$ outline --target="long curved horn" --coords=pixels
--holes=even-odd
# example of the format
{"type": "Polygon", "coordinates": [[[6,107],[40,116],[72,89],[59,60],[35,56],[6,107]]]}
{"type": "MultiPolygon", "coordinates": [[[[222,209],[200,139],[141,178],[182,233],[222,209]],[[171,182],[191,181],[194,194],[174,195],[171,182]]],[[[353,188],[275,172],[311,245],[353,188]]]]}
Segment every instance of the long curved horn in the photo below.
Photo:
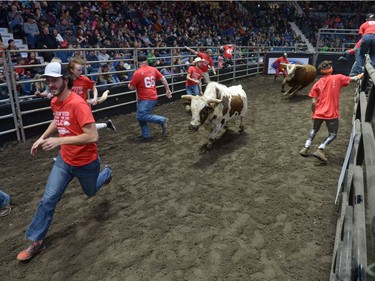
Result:
{"type": "Polygon", "coordinates": [[[290,65],[285,63],[280,63],[280,65],[285,66],[290,65]]]}
{"type": "Polygon", "coordinates": [[[98,97],[97,104],[101,104],[102,103],[107,99],[109,92],[109,90],[105,90],[107,91],[103,92],[102,96],[99,98],[98,97]]]}
{"type": "Polygon", "coordinates": [[[213,103],[218,104],[222,102],[222,100],[218,99],[211,98],[206,101],[209,103],[213,103]]]}
{"type": "Polygon", "coordinates": [[[190,100],[194,99],[193,98],[193,96],[191,95],[183,95],[182,94],[181,99],[190,100]]]}
{"type": "Polygon", "coordinates": [[[297,67],[304,67],[304,65],[296,64],[294,65],[297,67]]]}

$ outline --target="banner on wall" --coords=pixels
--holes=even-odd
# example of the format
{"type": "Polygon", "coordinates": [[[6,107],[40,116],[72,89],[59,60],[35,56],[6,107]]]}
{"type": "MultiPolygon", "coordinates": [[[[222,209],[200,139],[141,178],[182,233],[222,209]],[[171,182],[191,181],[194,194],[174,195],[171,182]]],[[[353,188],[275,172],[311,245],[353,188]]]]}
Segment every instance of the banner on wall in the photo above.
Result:
{"type": "MultiPolygon", "coordinates": [[[[289,63],[294,64],[308,64],[309,62],[309,58],[295,58],[291,57],[290,59],[288,56],[288,59],[289,63]]],[[[268,74],[275,74],[275,70],[272,66],[273,62],[279,58],[277,57],[270,57],[268,61],[267,75],[268,74]]]]}

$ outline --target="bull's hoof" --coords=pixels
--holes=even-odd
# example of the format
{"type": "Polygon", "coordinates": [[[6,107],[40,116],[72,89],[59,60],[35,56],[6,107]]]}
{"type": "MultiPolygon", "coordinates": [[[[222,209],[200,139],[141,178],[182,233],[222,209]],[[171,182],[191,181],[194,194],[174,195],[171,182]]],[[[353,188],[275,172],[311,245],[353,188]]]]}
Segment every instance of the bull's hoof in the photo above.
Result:
{"type": "Polygon", "coordinates": [[[285,89],[284,91],[282,88],[281,93],[285,93],[285,89]]]}

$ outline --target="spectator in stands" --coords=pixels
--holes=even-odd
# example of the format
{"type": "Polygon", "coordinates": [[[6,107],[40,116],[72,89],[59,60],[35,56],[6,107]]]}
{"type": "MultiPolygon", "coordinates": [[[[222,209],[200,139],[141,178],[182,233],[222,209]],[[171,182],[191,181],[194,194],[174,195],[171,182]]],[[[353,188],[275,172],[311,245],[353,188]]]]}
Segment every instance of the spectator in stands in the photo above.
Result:
{"type": "Polygon", "coordinates": [[[161,125],[163,135],[166,136],[167,134],[168,118],[161,116],[152,114],[153,109],[157,104],[158,97],[156,87],[156,81],[160,80],[164,86],[167,98],[172,98],[172,92],[170,91],[168,83],[164,76],[154,67],[148,66],[147,57],[141,54],[138,58],[139,69],[135,71],[131,80],[128,86],[129,90],[136,90],[138,98],[137,110],[136,117],[141,127],[142,135],[136,138],[137,142],[151,142],[151,132],[146,123],[155,123],[161,125]]]}
{"type": "Polygon", "coordinates": [[[283,73],[284,79],[286,76],[286,69],[287,68],[283,67],[282,63],[284,63],[288,64],[289,62],[287,58],[287,53],[283,53],[283,55],[274,61],[271,66],[275,69],[275,73],[274,80],[275,81],[281,71],[282,75],[283,73]]]}
{"type": "MultiPolygon", "coordinates": [[[[58,47],[57,42],[55,38],[51,33],[50,35],[49,27],[45,26],[42,31],[42,32],[37,38],[36,47],[39,49],[46,49],[44,50],[57,49],[58,47]]],[[[46,52],[40,52],[40,54],[44,59],[44,60],[49,62],[54,56],[54,52],[52,51],[48,51],[46,52]]]]}
{"type": "Polygon", "coordinates": [[[185,75],[186,71],[182,62],[180,58],[178,57],[176,57],[172,59],[172,66],[171,68],[174,75],[178,75],[182,77],[183,76],[185,75]]]}
{"type": "Polygon", "coordinates": [[[22,2],[20,9],[21,12],[22,10],[22,15],[24,23],[24,25],[26,21],[27,23],[27,19],[30,17],[34,18],[34,12],[29,8],[31,7],[23,7],[21,6],[25,6],[22,2]]]}
{"type": "Polygon", "coordinates": [[[34,49],[35,47],[35,40],[38,35],[40,35],[39,29],[37,24],[35,21],[34,17],[30,16],[27,18],[27,22],[24,23],[24,31],[27,37],[27,41],[29,46],[29,48],[34,49]]]}
{"type": "Polygon", "coordinates": [[[37,65],[36,67],[28,68],[31,74],[31,76],[34,76],[39,73],[39,74],[43,73],[43,69],[40,67],[41,63],[39,59],[37,59],[36,54],[37,53],[33,51],[29,51],[28,54],[26,61],[26,65],[37,65]]]}
{"type": "Polygon", "coordinates": [[[0,5],[0,26],[2,27],[9,28],[8,15],[9,10],[9,6],[4,2],[1,4],[0,5]]]}
{"type": "Polygon", "coordinates": [[[147,32],[145,32],[143,36],[141,38],[143,42],[143,44],[145,47],[149,47],[153,46],[153,45],[149,37],[147,32]]]}
{"type": "MultiPolygon", "coordinates": [[[[99,42],[97,37],[95,35],[94,37],[93,31],[92,33],[89,29],[87,32],[86,30],[86,37],[87,47],[91,47],[93,48],[97,45],[98,45],[99,42]]],[[[115,46],[118,47],[123,47],[122,43],[121,45],[115,46]]]]}
{"type": "Polygon", "coordinates": [[[59,23],[57,27],[58,33],[61,33],[59,34],[63,35],[65,34],[67,29],[71,27],[68,20],[65,18],[60,18],[59,23]]]}
{"type": "Polygon", "coordinates": [[[99,85],[111,84],[114,83],[114,79],[111,73],[107,73],[110,71],[110,67],[108,63],[105,64],[101,66],[101,70],[99,74],[98,79],[99,85]]]}
{"type": "Polygon", "coordinates": [[[0,59],[2,59],[4,55],[4,53],[7,48],[3,42],[3,39],[2,39],[0,34],[0,59]]]}
{"type": "Polygon", "coordinates": [[[43,30],[46,26],[47,27],[49,28],[49,26],[44,17],[41,17],[37,22],[39,30],[40,30],[40,32],[41,34],[43,30]]]}
{"type": "Polygon", "coordinates": [[[309,149],[316,135],[320,129],[321,125],[325,122],[328,130],[328,135],[313,154],[313,156],[320,160],[323,164],[327,162],[327,158],[324,152],[326,148],[337,136],[339,125],[339,100],[341,92],[341,88],[348,86],[350,82],[356,81],[362,78],[363,74],[353,77],[346,76],[341,74],[331,75],[333,70],[331,61],[323,61],[318,67],[322,76],[313,86],[309,94],[312,99],[312,109],[313,127],[309,133],[308,138],[303,148],[300,152],[301,156],[305,157],[309,156],[309,149]]]}
{"type": "Polygon", "coordinates": [[[100,65],[102,66],[108,63],[108,61],[110,58],[110,56],[105,49],[101,49],[99,52],[98,57],[99,61],[101,61],[100,65]]]}
{"type": "Polygon", "coordinates": [[[66,33],[63,36],[63,38],[68,42],[68,46],[69,44],[75,46],[77,43],[76,38],[73,34],[73,29],[70,27],[66,29],[66,33]]]}
{"type": "Polygon", "coordinates": [[[31,77],[31,72],[23,66],[27,65],[26,64],[26,59],[21,56],[19,56],[17,60],[19,60],[18,61],[15,66],[16,66],[14,70],[18,75],[20,79],[27,79],[31,77]]]}
{"type": "Polygon", "coordinates": [[[11,5],[11,10],[9,13],[8,11],[9,25],[14,35],[18,36],[21,38],[22,38],[24,34],[23,30],[24,20],[22,16],[20,11],[18,11],[18,7],[15,5],[11,5]]]}
{"type": "Polygon", "coordinates": [[[35,96],[40,97],[47,97],[48,93],[46,90],[47,90],[47,86],[45,82],[42,78],[41,74],[36,74],[34,77],[35,80],[43,80],[41,81],[34,81],[31,85],[31,93],[34,93],[35,96]]]}
{"type": "MultiPolygon", "coordinates": [[[[7,50],[18,50],[20,49],[16,46],[15,41],[16,40],[10,39],[9,38],[8,43],[7,50]]],[[[18,62],[18,58],[20,55],[20,53],[12,53],[10,54],[12,63],[14,63],[14,64],[18,62]]]]}
{"type": "Polygon", "coordinates": [[[55,16],[54,11],[52,7],[50,9],[50,6],[47,10],[47,12],[45,16],[46,21],[50,27],[54,28],[55,26],[56,28],[57,23],[56,14],[55,16]]]}
{"type": "Polygon", "coordinates": [[[220,69],[224,68],[224,58],[221,56],[219,56],[218,59],[218,67],[216,68],[220,69]]]}
{"type": "Polygon", "coordinates": [[[94,61],[96,62],[91,63],[87,65],[88,73],[98,73],[100,69],[100,66],[98,62],[97,61],[99,61],[98,55],[97,57],[96,52],[95,50],[90,50],[86,57],[87,62],[94,61]]]}
{"type": "Polygon", "coordinates": [[[35,9],[35,12],[34,19],[37,23],[38,22],[43,18],[44,20],[44,17],[40,9],[35,9]]]}
{"type": "Polygon", "coordinates": [[[11,211],[10,199],[11,199],[9,195],[6,193],[0,190],[0,217],[8,216],[11,211]]]}
{"type": "Polygon", "coordinates": [[[375,14],[371,13],[366,15],[366,22],[361,25],[359,29],[359,33],[362,37],[362,42],[361,40],[359,55],[356,62],[357,64],[357,68],[356,73],[362,73],[363,71],[364,62],[365,54],[369,53],[373,66],[375,63],[375,14]]]}
{"type": "Polygon", "coordinates": [[[77,29],[76,36],[76,43],[77,47],[79,45],[83,48],[85,48],[87,44],[87,40],[84,34],[83,35],[83,30],[81,29],[77,29]]]}
{"type": "Polygon", "coordinates": [[[216,75],[216,71],[213,63],[212,54],[212,49],[207,49],[205,53],[196,51],[186,46],[185,45],[186,50],[187,50],[200,57],[204,61],[201,67],[202,73],[203,73],[203,77],[206,83],[208,84],[210,81],[209,73],[208,72],[210,67],[215,75],[216,75]]]}
{"type": "Polygon", "coordinates": [[[129,78],[128,72],[130,68],[131,68],[129,64],[124,62],[122,59],[117,65],[115,68],[115,69],[117,72],[116,74],[120,82],[123,82],[128,80],[129,78]]]}
{"type": "Polygon", "coordinates": [[[150,66],[156,66],[156,58],[155,51],[154,49],[150,49],[148,55],[147,53],[148,63],[150,66]]]}
{"type": "Polygon", "coordinates": [[[168,65],[164,66],[164,67],[160,69],[161,74],[165,77],[168,77],[174,75],[174,73],[171,67],[172,66],[167,66],[168,65]]]}
{"type": "Polygon", "coordinates": [[[57,29],[53,29],[52,33],[55,38],[57,42],[57,47],[60,48],[67,48],[69,44],[68,45],[68,41],[64,39],[60,33],[59,33],[57,29]]]}

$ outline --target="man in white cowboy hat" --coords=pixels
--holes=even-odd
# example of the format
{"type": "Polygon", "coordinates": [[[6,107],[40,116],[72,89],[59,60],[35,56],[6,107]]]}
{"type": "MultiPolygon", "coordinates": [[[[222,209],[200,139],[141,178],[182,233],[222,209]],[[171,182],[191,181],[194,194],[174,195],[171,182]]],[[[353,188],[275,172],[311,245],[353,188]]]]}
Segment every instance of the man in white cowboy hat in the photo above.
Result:
{"type": "MultiPolygon", "coordinates": [[[[201,80],[203,76],[201,68],[202,64],[204,60],[199,57],[196,57],[189,68],[188,68],[186,80],[186,94],[189,95],[193,95],[195,96],[202,95],[202,85],[201,80]]],[[[185,107],[186,111],[190,111],[190,105],[186,103],[185,107]]]]}
{"type": "Polygon", "coordinates": [[[212,49],[208,49],[204,52],[205,53],[196,51],[186,46],[185,45],[186,50],[187,50],[198,56],[202,59],[204,60],[201,68],[203,77],[206,83],[208,84],[210,81],[209,72],[208,74],[209,68],[213,71],[214,76],[215,74],[216,76],[216,71],[214,65],[212,57],[212,49]]]}

